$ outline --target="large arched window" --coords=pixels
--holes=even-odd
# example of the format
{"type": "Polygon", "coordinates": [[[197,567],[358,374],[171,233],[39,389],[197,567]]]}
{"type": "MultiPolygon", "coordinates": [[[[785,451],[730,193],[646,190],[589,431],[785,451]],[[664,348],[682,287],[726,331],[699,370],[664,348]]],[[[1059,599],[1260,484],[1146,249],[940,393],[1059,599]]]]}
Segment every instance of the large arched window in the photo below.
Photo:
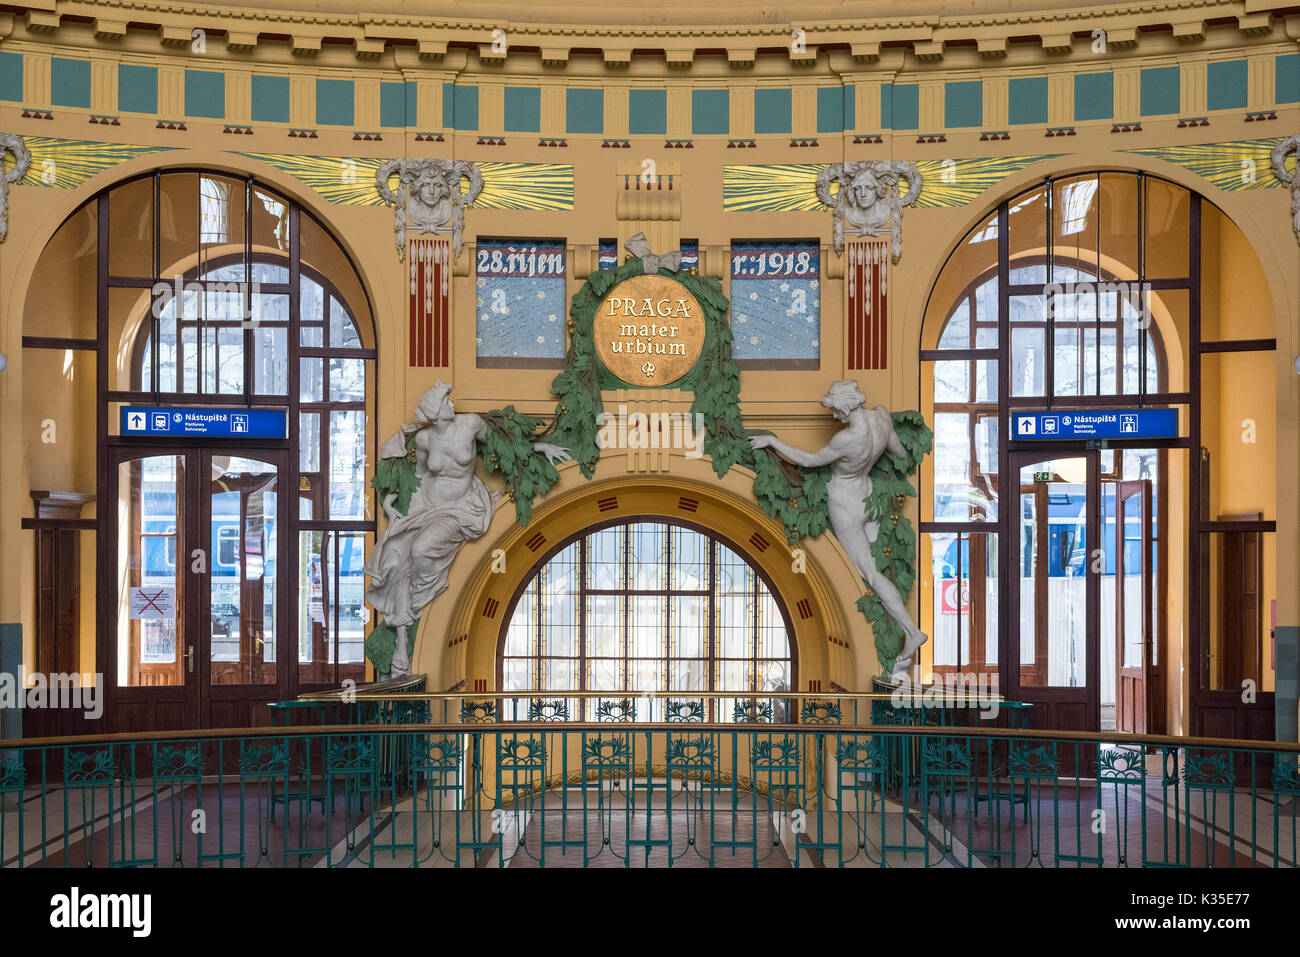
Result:
{"type": "MultiPolygon", "coordinates": [[[[578,537],[552,554],[518,594],[505,625],[498,686],[503,692],[568,691],[609,692],[611,700],[646,692],[778,692],[793,689],[796,677],[787,613],[759,571],[722,540],[696,528],[654,520],[612,524],[578,537]]],[[[711,716],[732,721],[737,700],[723,697],[705,703],[711,716]]],[[[662,718],[663,702],[635,701],[638,719],[662,718]]],[[[570,701],[570,717],[595,718],[595,702],[570,701]]]]}
{"type": "Polygon", "coordinates": [[[1238,229],[1215,206],[1180,185],[1142,173],[1103,171],[1046,180],[999,204],[956,245],[930,293],[921,341],[921,409],[935,431],[934,451],[921,467],[920,624],[934,638],[928,650],[935,671],[977,672],[993,677],[1007,695],[1038,704],[1033,715],[1044,726],[1158,731],[1165,715],[1167,640],[1188,632],[1202,689],[1217,692],[1239,677],[1261,675],[1257,597],[1269,575],[1256,572],[1269,558],[1259,536],[1271,530],[1272,498],[1254,477],[1272,470],[1270,440],[1242,439],[1233,428],[1273,418],[1271,308],[1259,263],[1238,229]],[[1211,587],[1221,596],[1185,611],[1180,596],[1211,587]],[[1253,387],[1235,396],[1221,388],[1228,369],[1253,387]],[[1243,617],[1233,596],[1247,577],[1251,606],[1243,617]],[[1155,409],[1177,427],[1143,428],[1155,409]],[[1109,417],[1115,434],[1079,431],[1109,417]],[[1236,566],[1222,556],[1257,550],[1236,566]]]}
{"type": "MultiPolygon", "coordinates": [[[[1017,399],[1045,398],[1050,375],[1053,397],[1127,398],[1161,393],[1165,362],[1159,327],[1142,319],[1144,288],[1068,258],[1054,257],[1053,282],[1047,282],[1047,261],[1039,255],[1009,262],[1008,275],[1014,291],[1007,301],[1010,365],[1006,394],[1017,399]],[[1047,342],[1053,345],[1054,362],[1046,361],[1047,342]]],[[[933,427],[935,431],[934,519],[939,520],[996,520],[999,384],[996,359],[974,356],[998,351],[998,273],[993,268],[978,277],[956,298],[942,324],[937,349],[946,356],[933,362],[933,427]]]]}
{"type": "Polygon", "coordinates": [[[98,631],[116,637],[110,660],[98,664],[138,698],[143,722],[266,723],[255,711],[273,697],[364,676],[364,560],[374,526],[372,495],[375,335],[370,299],[349,256],[329,230],[296,201],[250,176],[203,170],[160,169],[114,185],[93,197],[66,221],[44,250],[26,305],[24,344],[34,357],[68,354],[66,363],[94,393],[76,418],[77,436],[95,436],[90,483],[77,475],[57,476],[47,486],[90,494],[99,504],[98,631]],[[175,607],[161,621],[139,620],[128,613],[129,600],[138,588],[172,589],[175,607]],[[171,409],[229,423],[229,434],[156,432],[171,409]],[[284,426],[247,436],[252,411],[284,426]],[[125,408],[151,426],[148,434],[127,430],[125,408]],[[185,689],[147,696],[140,689],[185,689]]]}
{"type": "Polygon", "coordinates": [[[110,232],[110,329],[134,330],[132,343],[117,347],[132,357],[120,386],[158,403],[219,403],[223,400],[287,408],[290,450],[297,467],[281,478],[296,485],[297,507],[279,532],[291,534],[297,577],[298,680],[306,684],[364,677],[364,561],[366,533],[374,530],[368,481],[370,389],[376,352],[370,304],[350,258],[322,225],[294,201],[250,177],[242,179],[199,171],[162,171],[115,188],[108,197],[110,232]],[[139,317],[138,277],[153,277],[147,315],[139,317]]]}

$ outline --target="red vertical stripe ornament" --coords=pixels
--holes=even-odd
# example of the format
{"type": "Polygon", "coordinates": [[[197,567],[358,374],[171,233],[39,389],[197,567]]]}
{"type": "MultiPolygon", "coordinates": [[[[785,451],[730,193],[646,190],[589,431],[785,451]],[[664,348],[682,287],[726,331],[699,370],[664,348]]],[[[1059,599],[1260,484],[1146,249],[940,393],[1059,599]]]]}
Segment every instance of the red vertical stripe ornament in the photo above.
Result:
{"type": "Polygon", "coordinates": [[[845,246],[848,305],[846,310],[848,329],[848,369],[853,370],[882,370],[887,368],[886,352],[888,337],[887,323],[888,269],[889,246],[887,240],[848,241],[845,246]]]}
{"type": "Polygon", "coordinates": [[[413,367],[443,367],[449,365],[449,286],[451,262],[449,241],[440,239],[416,238],[410,240],[408,248],[409,309],[409,364],[413,367]]]}

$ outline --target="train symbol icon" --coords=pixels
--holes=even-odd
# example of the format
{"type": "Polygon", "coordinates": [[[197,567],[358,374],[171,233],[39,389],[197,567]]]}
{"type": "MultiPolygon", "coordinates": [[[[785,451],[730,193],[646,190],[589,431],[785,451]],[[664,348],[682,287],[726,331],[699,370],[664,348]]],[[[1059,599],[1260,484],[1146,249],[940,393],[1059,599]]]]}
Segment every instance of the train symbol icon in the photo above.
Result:
{"type": "Polygon", "coordinates": [[[167,413],[152,413],[152,429],[155,431],[167,431],[169,428],[169,419],[167,413]]]}
{"type": "Polygon", "coordinates": [[[231,433],[248,433],[249,429],[249,418],[247,414],[233,414],[231,417],[231,424],[230,429],[231,433]]]}
{"type": "Polygon", "coordinates": [[[1046,416],[1042,418],[1043,434],[1059,434],[1059,422],[1057,416],[1046,416]]]}

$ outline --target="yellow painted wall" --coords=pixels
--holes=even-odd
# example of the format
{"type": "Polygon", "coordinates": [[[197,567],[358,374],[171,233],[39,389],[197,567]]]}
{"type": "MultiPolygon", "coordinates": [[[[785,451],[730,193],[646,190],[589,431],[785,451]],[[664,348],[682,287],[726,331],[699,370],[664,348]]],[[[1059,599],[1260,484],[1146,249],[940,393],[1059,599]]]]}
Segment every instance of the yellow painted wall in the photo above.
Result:
{"type": "MultiPolygon", "coordinates": [[[[381,443],[406,419],[420,394],[439,378],[452,380],[459,409],[478,412],[511,402],[529,413],[550,412],[552,370],[479,369],[474,361],[472,252],[476,236],[562,236],[570,246],[569,296],[579,290],[600,238],[646,232],[658,252],[683,238],[699,239],[703,272],[727,278],[727,248],[733,239],[812,237],[823,243],[822,361],[817,371],[745,371],[740,379],[746,424],[810,449],[830,438],[836,427],[817,402],[829,381],[853,374],[874,403],[914,409],[923,403],[919,351],[930,332],[926,303],[943,303],[965,281],[943,268],[956,243],[999,203],[1047,175],[1099,169],[1144,169],[1207,196],[1235,226],[1216,225],[1219,256],[1206,259],[1206,282],[1216,284],[1216,321],[1236,335],[1276,336],[1279,348],[1266,361],[1229,359],[1205,417],[1208,436],[1224,449],[1238,440],[1240,419],[1256,418],[1259,438],[1243,457],[1218,456],[1225,508],[1262,511],[1277,520],[1265,590],[1277,599],[1280,624],[1300,623],[1300,503],[1292,492],[1300,463],[1300,380],[1290,366],[1300,346],[1300,256],[1281,187],[1223,190],[1184,167],[1131,150],[1286,135],[1300,124],[1300,105],[1272,103],[1267,71],[1277,53],[1294,52],[1293,36],[1276,17],[1262,34],[1215,25],[1193,49],[1156,30],[1114,53],[1127,78],[1117,81],[1115,122],[1139,119],[1134,69],[1176,58],[1193,74],[1208,58],[1251,57],[1250,109],[1272,109],[1278,119],[1247,123],[1241,110],[1215,112],[1210,128],[1179,126],[1177,115],[1144,118],[1141,131],[1115,134],[1110,120],[1076,124],[1075,136],[1046,138],[1043,124],[1011,128],[1009,141],[980,138],[983,129],[1007,129],[999,85],[1019,76],[1048,77],[1048,125],[1071,125],[1074,74],[1091,67],[1082,47],[1064,56],[1047,53],[1048,42],[1010,45],[1003,56],[982,56],[965,38],[997,39],[1005,9],[977,3],[969,24],[926,22],[867,29],[809,28],[808,46],[828,45],[805,66],[782,54],[745,57],[746,48],[782,47],[788,24],[756,24],[723,34],[707,25],[709,8],[675,6],[663,13],[687,25],[674,60],[630,51],[666,47],[661,31],[641,23],[639,13],[610,9],[609,25],[560,38],[538,21],[564,12],[517,5],[484,6],[481,19],[446,27],[423,22],[401,25],[409,46],[366,44],[393,24],[326,2],[319,21],[276,21],[283,15],[258,9],[238,18],[162,5],[157,15],[173,32],[200,21],[212,30],[207,57],[227,73],[227,116],[223,121],[184,116],[184,70],[195,63],[183,44],[161,44],[159,30],[123,30],[121,37],[95,37],[91,24],[67,20],[51,31],[30,30],[21,17],[0,12],[0,49],[24,53],[23,102],[0,101],[0,129],[21,134],[130,144],[167,150],[123,162],[72,188],[11,186],[10,235],[0,249],[0,347],[10,366],[0,377],[0,551],[30,557],[31,539],[18,525],[31,512],[30,489],[56,485],[86,491],[89,463],[67,450],[89,441],[89,411],[75,389],[46,390],[58,370],[21,348],[22,335],[87,335],[86,223],[58,236],[44,269],[40,254],[61,223],[100,188],[160,165],[249,173],[304,203],[339,239],[373,305],[379,358],[374,383],[373,434],[381,443]],[[393,247],[391,209],[332,203],[306,184],[243,151],[350,157],[433,156],[573,165],[575,192],[572,212],[470,209],[453,297],[450,367],[410,369],[406,361],[406,273],[393,247]],[[726,164],[828,163],[854,159],[933,160],[1057,154],[989,185],[962,205],[907,209],[903,219],[903,259],[891,269],[888,369],[851,373],[845,360],[844,284],[826,211],[722,212],[722,169],[726,164]],[[733,138],[752,128],[753,89],[786,84],[794,91],[791,137],[816,137],[818,145],[793,147],[785,135],[756,136],[754,148],[728,147],[728,136],[693,136],[679,106],[670,109],[668,137],[693,137],[692,149],[667,149],[664,136],[630,136],[625,93],[631,87],[669,90],[669,104],[689,103],[692,89],[729,89],[733,138]],[[375,126],[374,81],[416,83],[420,104],[413,127],[383,130],[382,141],[355,139],[356,130],[315,123],[315,80],[347,77],[359,83],[357,130],[375,126]],[[857,133],[880,130],[880,84],[920,85],[921,130],[881,133],[879,143],[817,132],[814,86],[854,83],[857,133]],[[91,111],[111,111],[117,63],[146,63],[160,68],[158,116],[122,114],[117,125],[90,125],[91,111]],[[290,137],[285,124],[252,124],[240,91],[258,69],[291,77],[293,127],[318,127],[313,139],[290,137]],[[623,166],[639,169],[647,157],[679,178],[675,205],[619,218],[623,166]],[[559,135],[562,86],[605,88],[603,135],[568,135],[564,149],[540,145],[539,137],[559,135]],[[514,82],[542,86],[542,131],[535,135],[506,134],[506,147],[479,145],[480,136],[502,131],[504,89],[514,82]],[[51,59],[90,52],[97,59],[92,110],[53,106],[51,59]],[[942,82],[977,78],[986,82],[983,128],[943,130],[942,82]],[[442,85],[459,80],[480,85],[479,131],[442,130],[442,85]],[[510,53],[503,64],[483,55],[495,14],[512,17],[510,53]],[[50,415],[68,422],[53,453],[39,442],[39,422],[50,415]],[[158,128],[159,117],[186,121],[186,130],[158,128]],[[252,136],[226,132],[234,122],[250,122],[252,136]],[[630,138],[630,149],[607,148],[605,138],[630,138]],[[21,115],[25,109],[52,109],[53,119],[21,115]],[[443,142],[415,138],[421,131],[444,132],[443,142]],[[946,136],[918,143],[918,132],[946,136]]],[[[465,549],[453,569],[453,586],[439,610],[475,586],[484,549],[517,533],[500,512],[489,535],[465,549]]],[[[19,573],[0,577],[0,621],[22,621],[30,644],[33,584],[29,557],[19,573]]],[[[1181,638],[1186,611],[1177,522],[1171,522],[1170,661],[1186,654],[1181,638]]],[[[416,663],[445,687],[484,669],[436,650],[438,634],[422,637],[416,663]]],[[[825,673],[863,681],[875,665],[864,623],[849,616],[854,666],[825,657],[825,673]]],[[[1171,12],[1071,10],[1053,16],[1093,18],[1118,32],[1171,12]]],[[[851,609],[856,583],[840,567],[823,605],[851,609]]],[[[1172,730],[1185,710],[1186,676],[1170,670],[1172,730]]],[[[1171,516],[1186,515],[1176,454],[1171,457],[1171,516]]],[[[553,497],[557,508],[585,487],[569,470],[553,497]]],[[[739,501],[748,499],[742,476],[720,483],[739,501]]],[[[671,478],[705,481],[674,459],[671,478]]],[[[1170,332],[1184,333],[1175,304],[1166,304],[1170,332]]],[[[618,480],[631,490],[656,480],[625,473],[618,480]]],[[[1023,29],[1038,36],[1043,23],[1025,11],[1023,29]]],[[[1187,105],[1201,107],[1197,85],[1188,80],[1187,105]]]]}

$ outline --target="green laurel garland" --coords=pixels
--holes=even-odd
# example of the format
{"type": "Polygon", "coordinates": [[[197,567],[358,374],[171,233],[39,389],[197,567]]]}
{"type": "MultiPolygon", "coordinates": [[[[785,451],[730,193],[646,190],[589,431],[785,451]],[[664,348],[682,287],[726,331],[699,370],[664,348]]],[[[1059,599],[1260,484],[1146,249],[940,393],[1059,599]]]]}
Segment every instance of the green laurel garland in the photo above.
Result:
{"type": "MultiPolygon", "coordinates": [[[[488,427],[477,449],[488,471],[502,474],[521,526],[528,526],[535,498],[548,492],[560,478],[558,472],[532,445],[542,440],[569,450],[584,477],[592,478],[600,456],[597,438],[603,406],[601,389],[628,387],[597,362],[592,331],[597,307],[612,287],[644,272],[641,259],[632,259],[620,267],[593,272],[571,303],[565,368],[552,381],[552,392],[558,397],[550,424],[510,407],[479,414],[488,427]]],[[[662,270],[658,274],[680,283],[701,305],[706,330],[702,355],[690,373],[667,388],[693,390],[692,413],[702,415],[706,430],[704,449],[720,479],[735,465],[754,471],[753,495],[765,513],[782,524],[791,547],[804,537],[816,538],[829,528],[827,488],[829,467],[804,469],[785,461],[772,449],[753,450],[741,418],[739,368],[733,357],[727,302],[718,279],[662,270]]],[[[906,602],[915,580],[916,534],[901,510],[906,497],[917,495],[908,479],[932,447],[932,433],[918,412],[893,413],[894,424],[906,454],[902,458],[886,452],[871,470],[873,490],[863,503],[867,513],[880,517],[880,532],[872,550],[879,567],[891,577],[906,602]]],[[[415,472],[414,435],[405,455],[379,461],[372,484],[381,500],[396,492],[395,508],[403,515],[420,480],[415,472]]],[[[901,628],[888,616],[879,598],[869,589],[857,605],[872,626],[878,658],[888,674],[904,640],[901,628]]],[[[380,623],[366,640],[367,655],[381,672],[390,667],[396,631],[380,623]]]]}

